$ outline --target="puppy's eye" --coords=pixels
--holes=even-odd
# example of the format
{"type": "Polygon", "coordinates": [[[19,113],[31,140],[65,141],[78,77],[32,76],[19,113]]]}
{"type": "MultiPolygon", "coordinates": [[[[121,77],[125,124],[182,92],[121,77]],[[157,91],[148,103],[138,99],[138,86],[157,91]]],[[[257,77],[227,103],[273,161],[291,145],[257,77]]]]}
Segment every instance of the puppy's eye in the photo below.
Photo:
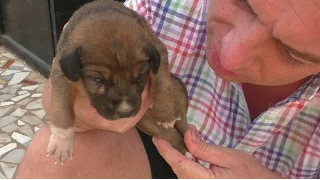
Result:
{"type": "Polygon", "coordinates": [[[87,78],[98,83],[101,83],[105,80],[102,78],[98,77],[88,76],[87,78]]]}

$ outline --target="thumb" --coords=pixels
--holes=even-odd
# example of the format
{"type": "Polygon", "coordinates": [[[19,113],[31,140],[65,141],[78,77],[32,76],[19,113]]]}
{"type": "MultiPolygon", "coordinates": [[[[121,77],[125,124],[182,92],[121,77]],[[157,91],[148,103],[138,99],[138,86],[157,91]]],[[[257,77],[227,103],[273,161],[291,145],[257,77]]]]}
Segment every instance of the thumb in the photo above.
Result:
{"type": "Polygon", "coordinates": [[[175,174],[181,179],[211,179],[215,178],[215,174],[211,170],[206,168],[187,158],[171,145],[167,140],[159,138],[153,137],[153,140],[154,144],[158,150],[161,155],[171,167],[175,174]]]}
{"type": "Polygon", "coordinates": [[[196,128],[193,124],[190,129],[185,133],[185,137],[184,139],[187,147],[192,155],[199,159],[217,166],[226,168],[229,167],[236,157],[232,157],[232,152],[229,148],[221,147],[219,146],[206,143],[201,137],[196,128]]]}

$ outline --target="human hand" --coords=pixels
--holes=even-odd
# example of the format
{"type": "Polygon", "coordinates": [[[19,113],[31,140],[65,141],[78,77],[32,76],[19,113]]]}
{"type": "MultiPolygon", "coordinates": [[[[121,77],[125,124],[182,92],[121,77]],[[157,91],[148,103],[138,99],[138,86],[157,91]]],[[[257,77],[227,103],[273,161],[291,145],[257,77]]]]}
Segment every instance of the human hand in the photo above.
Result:
{"type": "MultiPolygon", "coordinates": [[[[152,103],[152,97],[151,90],[152,78],[149,78],[149,80],[145,87],[143,92],[141,96],[142,100],[142,104],[140,110],[136,116],[131,118],[125,118],[117,120],[110,121],[106,119],[99,115],[93,106],[91,106],[88,96],[83,92],[76,92],[75,102],[74,106],[75,118],[75,131],[80,132],[94,129],[98,129],[111,131],[123,133],[124,132],[136,125],[136,124],[142,117],[147,111],[152,103]]],[[[51,108],[52,92],[52,85],[50,79],[49,79],[44,89],[42,99],[44,108],[49,115],[55,110],[51,108]]]]}
{"type": "Polygon", "coordinates": [[[191,129],[186,132],[185,137],[185,143],[191,154],[198,159],[208,162],[211,164],[210,168],[206,168],[199,164],[187,158],[169,144],[166,140],[154,137],[153,140],[159,152],[168,163],[179,178],[185,179],[189,178],[196,179],[211,179],[215,178],[220,179],[224,178],[231,179],[239,178],[244,179],[249,179],[253,178],[257,179],[266,178],[276,178],[278,179],[283,178],[280,174],[273,172],[269,169],[263,166],[252,156],[244,152],[237,150],[209,144],[202,140],[195,127],[191,125],[191,129]]]}

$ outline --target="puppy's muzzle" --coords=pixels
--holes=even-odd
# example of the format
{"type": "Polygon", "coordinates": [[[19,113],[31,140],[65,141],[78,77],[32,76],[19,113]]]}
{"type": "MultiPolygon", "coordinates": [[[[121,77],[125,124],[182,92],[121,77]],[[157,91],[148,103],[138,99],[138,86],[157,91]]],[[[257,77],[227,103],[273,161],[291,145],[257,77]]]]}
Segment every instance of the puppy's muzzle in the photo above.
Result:
{"type": "Polygon", "coordinates": [[[126,118],[130,117],[134,115],[134,107],[131,105],[126,101],[122,101],[118,107],[117,109],[117,113],[120,118],[126,118]]]}

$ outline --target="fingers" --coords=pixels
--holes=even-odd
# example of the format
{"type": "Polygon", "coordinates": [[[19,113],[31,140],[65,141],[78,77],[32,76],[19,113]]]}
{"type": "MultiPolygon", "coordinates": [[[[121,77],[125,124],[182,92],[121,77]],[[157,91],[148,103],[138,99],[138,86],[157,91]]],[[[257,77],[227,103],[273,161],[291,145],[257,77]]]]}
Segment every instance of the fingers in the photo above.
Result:
{"type": "Polygon", "coordinates": [[[207,178],[211,179],[216,178],[214,174],[211,170],[206,168],[187,158],[177,150],[169,144],[166,140],[157,138],[153,138],[154,143],[156,146],[159,152],[171,167],[178,177],[183,179],[188,178],[196,179],[203,178],[207,178]]]}
{"type": "Polygon", "coordinates": [[[187,147],[191,153],[192,154],[199,159],[221,167],[229,167],[232,161],[231,157],[231,153],[229,149],[227,148],[209,144],[204,141],[199,134],[196,129],[194,125],[192,125],[190,129],[186,132],[185,137],[185,142],[187,147]]]}

